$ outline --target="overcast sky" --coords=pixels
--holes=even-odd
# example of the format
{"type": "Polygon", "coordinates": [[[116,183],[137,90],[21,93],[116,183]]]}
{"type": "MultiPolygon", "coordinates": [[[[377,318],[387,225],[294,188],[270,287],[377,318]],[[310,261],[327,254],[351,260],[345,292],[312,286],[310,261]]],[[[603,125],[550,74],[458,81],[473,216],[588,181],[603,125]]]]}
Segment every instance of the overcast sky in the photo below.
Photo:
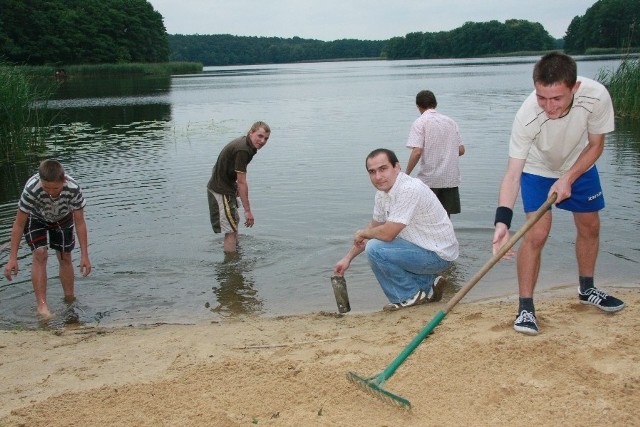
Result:
{"type": "Polygon", "coordinates": [[[155,9],[163,15],[168,34],[228,34],[242,36],[270,36],[286,38],[297,37],[329,41],[347,38],[363,40],[383,40],[413,32],[432,32],[453,30],[467,22],[486,22],[492,20],[522,19],[541,23],[554,38],[562,38],[574,16],[582,16],[597,0],[540,0],[534,1],[510,0],[280,0],[149,0],[155,9]]]}

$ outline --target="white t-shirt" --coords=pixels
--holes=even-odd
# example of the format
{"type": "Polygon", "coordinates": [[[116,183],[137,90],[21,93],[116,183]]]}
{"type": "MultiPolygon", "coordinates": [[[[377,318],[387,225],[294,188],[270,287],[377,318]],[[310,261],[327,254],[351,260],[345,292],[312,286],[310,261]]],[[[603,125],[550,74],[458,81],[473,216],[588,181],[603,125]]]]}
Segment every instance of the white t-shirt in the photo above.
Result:
{"type": "Polygon", "coordinates": [[[517,113],[513,124],[509,148],[509,157],[525,160],[524,172],[551,178],[559,178],[572,167],[587,144],[587,134],[604,134],[614,130],[614,114],[611,98],[606,88],[601,84],[588,78],[578,77],[581,84],[574,96],[573,104],[568,114],[564,117],[552,120],[547,117],[543,109],[538,106],[535,91],[525,100],[517,113]]]}
{"type": "Polygon", "coordinates": [[[414,122],[411,127],[406,147],[413,148],[419,148],[423,150],[419,163],[420,167],[416,176],[431,188],[449,188],[458,187],[460,183],[459,156],[459,146],[463,144],[457,123],[449,117],[439,113],[434,109],[429,109],[422,113],[414,122]]]}
{"type": "Polygon", "coordinates": [[[445,210],[435,195],[421,180],[411,177],[401,171],[389,192],[376,191],[373,217],[374,221],[382,223],[389,221],[404,224],[404,228],[397,236],[425,249],[435,252],[444,260],[451,261],[457,259],[459,252],[458,242],[451,222],[445,210]]]}

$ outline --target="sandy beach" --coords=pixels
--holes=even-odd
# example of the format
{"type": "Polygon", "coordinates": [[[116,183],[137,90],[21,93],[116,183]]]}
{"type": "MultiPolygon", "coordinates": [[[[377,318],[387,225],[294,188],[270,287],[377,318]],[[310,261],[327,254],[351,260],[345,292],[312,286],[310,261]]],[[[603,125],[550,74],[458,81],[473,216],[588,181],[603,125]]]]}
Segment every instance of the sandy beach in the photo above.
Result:
{"type": "Polygon", "coordinates": [[[226,322],[191,325],[156,325],[147,327],[110,329],[79,327],[53,331],[2,331],[0,347],[0,426],[82,426],[105,425],[132,426],[237,426],[260,425],[285,426],[579,426],[640,426],[640,288],[638,283],[622,283],[605,287],[626,302],[626,309],[612,315],[579,303],[573,286],[538,293],[536,301],[541,333],[535,337],[521,335],[512,330],[517,298],[513,297],[458,304],[384,385],[385,389],[410,401],[413,408],[407,412],[361,391],[345,378],[349,370],[368,377],[380,373],[445,305],[446,300],[399,311],[338,315],[337,311],[274,318],[250,317],[226,322]]]}

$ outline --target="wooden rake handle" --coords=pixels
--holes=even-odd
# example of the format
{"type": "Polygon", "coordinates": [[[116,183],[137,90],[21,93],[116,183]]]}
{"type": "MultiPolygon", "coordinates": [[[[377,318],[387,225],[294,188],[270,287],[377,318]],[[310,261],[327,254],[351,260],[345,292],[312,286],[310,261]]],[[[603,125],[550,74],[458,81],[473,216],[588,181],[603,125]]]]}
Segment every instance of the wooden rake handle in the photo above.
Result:
{"type": "Polygon", "coordinates": [[[494,254],[474,276],[451,298],[443,310],[445,314],[450,312],[450,311],[480,280],[517,242],[551,207],[557,198],[557,193],[552,193],[543,205],[531,215],[519,230],[508,240],[506,244],[502,246],[498,252],[494,254]]]}

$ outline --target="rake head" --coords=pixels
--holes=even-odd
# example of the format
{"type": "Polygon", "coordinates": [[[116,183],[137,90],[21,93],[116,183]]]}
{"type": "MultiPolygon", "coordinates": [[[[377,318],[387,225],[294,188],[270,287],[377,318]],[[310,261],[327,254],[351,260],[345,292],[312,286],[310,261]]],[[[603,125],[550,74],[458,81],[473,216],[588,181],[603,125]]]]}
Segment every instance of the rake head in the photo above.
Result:
{"type": "Polygon", "coordinates": [[[363,391],[380,399],[385,402],[399,407],[406,410],[411,410],[411,403],[407,400],[386,390],[382,386],[382,380],[377,377],[365,378],[353,372],[347,372],[347,379],[363,391]]]}

